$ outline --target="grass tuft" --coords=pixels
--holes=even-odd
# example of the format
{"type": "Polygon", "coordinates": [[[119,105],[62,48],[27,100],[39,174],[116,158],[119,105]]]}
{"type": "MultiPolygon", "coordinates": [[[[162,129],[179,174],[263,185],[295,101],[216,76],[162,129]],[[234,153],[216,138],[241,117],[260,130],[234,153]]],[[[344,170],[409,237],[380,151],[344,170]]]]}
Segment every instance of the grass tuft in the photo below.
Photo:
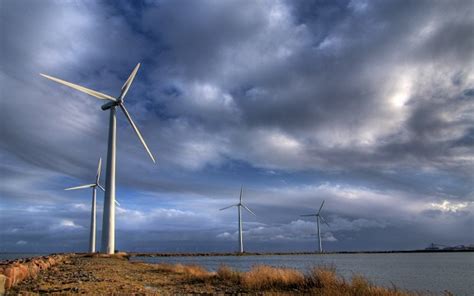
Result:
{"type": "Polygon", "coordinates": [[[218,268],[217,272],[217,276],[221,281],[226,282],[232,284],[239,284],[240,286],[241,280],[241,273],[237,271],[232,269],[226,265],[222,265],[218,268]]]}
{"type": "Polygon", "coordinates": [[[241,284],[246,288],[253,290],[286,290],[300,288],[305,286],[305,278],[303,274],[295,269],[283,268],[277,268],[264,265],[258,265],[253,267],[250,271],[241,274],[241,284]]]}
{"type": "Polygon", "coordinates": [[[182,274],[189,279],[203,280],[204,279],[212,276],[214,274],[207,271],[204,267],[197,265],[170,264],[163,263],[161,264],[157,264],[155,268],[156,271],[169,272],[173,273],[182,274]]]}

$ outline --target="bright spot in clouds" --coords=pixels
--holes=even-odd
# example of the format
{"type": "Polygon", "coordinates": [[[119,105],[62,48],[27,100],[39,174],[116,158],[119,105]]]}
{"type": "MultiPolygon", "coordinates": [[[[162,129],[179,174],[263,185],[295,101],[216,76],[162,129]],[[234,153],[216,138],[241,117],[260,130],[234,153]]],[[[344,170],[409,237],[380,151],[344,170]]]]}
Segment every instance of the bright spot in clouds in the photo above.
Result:
{"type": "Polygon", "coordinates": [[[461,202],[455,203],[457,202],[452,202],[445,200],[441,203],[431,203],[431,206],[432,208],[440,210],[444,212],[456,212],[460,210],[464,209],[468,206],[468,202],[461,202]]]}
{"type": "Polygon", "coordinates": [[[411,79],[413,78],[408,74],[401,74],[401,75],[398,81],[393,94],[390,100],[394,107],[400,108],[404,106],[408,101],[410,97],[411,79]]]}

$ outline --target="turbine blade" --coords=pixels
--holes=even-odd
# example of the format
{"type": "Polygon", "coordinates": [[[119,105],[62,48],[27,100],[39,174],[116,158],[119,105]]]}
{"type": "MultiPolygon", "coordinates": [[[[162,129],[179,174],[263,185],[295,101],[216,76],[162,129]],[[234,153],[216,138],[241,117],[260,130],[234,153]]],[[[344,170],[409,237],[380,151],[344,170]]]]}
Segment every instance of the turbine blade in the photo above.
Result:
{"type": "Polygon", "coordinates": [[[241,184],[240,196],[239,201],[240,199],[240,205],[242,202],[242,197],[243,187],[241,184]]]}
{"type": "Polygon", "coordinates": [[[218,210],[224,210],[235,206],[237,205],[230,205],[232,206],[228,206],[220,209],[218,210]]]}
{"type": "Polygon", "coordinates": [[[102,161],[100,157],[98,164],[97,172],[96,177],[96,183],[99,187],[99,181],[101,173],[101,163],[102,161]]]}
{"type": "Polygon", "coordinates": [[[98,184],[97,185],[104,193],[105,191],[105,189],[102,185],[98,184]]]}
{"type": "Polygon", "coordinates": [[[156,162],[154,157],[149,149],[142,136],[139,130],[135,124],[130,116],[130,115],[127,110],[123,104],[118,104],[125,115],[130,124],[146,150],[148,154],[154,163],[156,162]]]}
{"type": "Polygon", "coordinates": [[[74,190],[87,188],[91,188],[97,185],[93,184],[86,184],[88,185],[84,185],[68,188],[64,189],[67,190],[74,190]]]}
{"type": "Polygon", "coordinates": [[[305,214],[303,215],[299,215],[302,217],[307,217],[314,216],[318,216],[315,214],[305,214]]]}
{"type": "Polygon", "coordinates": [[[121,92],[120,99],[123,100],[127,93],[135,77],[140,66],[140,63],[138,63],[122,87],[121,92]]]}
{"type": "Polygon", "coordinates": [[[321,216],[319,216],[320,218],[323,222],[324,223],[329,227],[330,226],[326,220],[321,216]]]}
{"type": "Polygon", "coordinates": [[[121,206],[120,204],[116,199],[115,201],[116,205],[121,206]]]}
{"type": "Polygon", "coordinates": [[[44,77],[54,81],[61,84],[65,85],[69,87],[80,91],[90,95],[99,99],[107,100],[116,101],[116,99],[110,96],[90,89],[71,83],[51,76],[44,74],[40,73],[40,75],[44,77]]]}
{"type": "Polygon", "coordinates": [[[243,204],[241,204],[242,206],[243,207],[249,212],[255,216],[258,216],[246,206],[243,204]]]}
{"type": "Polygon", "coordinates": [[[318,214],[320,213],[323,207],[325,201],[324,199],[319,209],[318,214]]]}

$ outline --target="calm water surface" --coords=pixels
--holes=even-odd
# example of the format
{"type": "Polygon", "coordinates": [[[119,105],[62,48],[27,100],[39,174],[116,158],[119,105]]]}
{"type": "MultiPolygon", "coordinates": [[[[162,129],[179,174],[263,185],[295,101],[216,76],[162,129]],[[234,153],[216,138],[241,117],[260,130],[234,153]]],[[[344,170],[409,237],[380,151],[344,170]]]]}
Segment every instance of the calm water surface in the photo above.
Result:
{"type": "Polygon", "coordinates": [[[46,253],[0,253],[0,261],[4,261],[9,260],[24,258],[30,258],[44,256],[49,255],[46,253]]]}
{"type": "Polygon", "coordinates": [[[152,263],[168,263],[199,264],[212,271],[217,270],[220,265],[224,264],[242,271],[249,270],[253,265],[260,264],[295,268],[305,272],[315,266],[324,266],[335,267],[337,273],[348,280],[355,274],[362,275],[375,284],[390,287],[394,285],[398,288],[403,289],[440,294],[446,290],[458,295],[474,295],[474,253],[395,253],[393,254],[335,254],[313,255],[242,256],[180,257],[136,257],[131,260],[152,263]]]}

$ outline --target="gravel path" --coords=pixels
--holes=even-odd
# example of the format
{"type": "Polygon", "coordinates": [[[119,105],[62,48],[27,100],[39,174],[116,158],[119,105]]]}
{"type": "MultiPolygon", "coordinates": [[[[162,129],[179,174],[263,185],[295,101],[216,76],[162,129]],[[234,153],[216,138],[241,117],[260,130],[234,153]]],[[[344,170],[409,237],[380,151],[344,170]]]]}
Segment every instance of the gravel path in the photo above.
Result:
{"type": "Polygon", "coordinates": [[[195,294],[232,294],[244,292],[238,287],[225,285],[216,281],[198,281],[188,278],[184,275],[160,270],[151,264],[131,262],[125,259],[83,257],[77,256],[71,258],[60,264],[40,273],[36,279],[26,280],[7,292],[7,295],[53,294],[67,295],[72,294],[121,295],[146,295],[195,294]]]}

